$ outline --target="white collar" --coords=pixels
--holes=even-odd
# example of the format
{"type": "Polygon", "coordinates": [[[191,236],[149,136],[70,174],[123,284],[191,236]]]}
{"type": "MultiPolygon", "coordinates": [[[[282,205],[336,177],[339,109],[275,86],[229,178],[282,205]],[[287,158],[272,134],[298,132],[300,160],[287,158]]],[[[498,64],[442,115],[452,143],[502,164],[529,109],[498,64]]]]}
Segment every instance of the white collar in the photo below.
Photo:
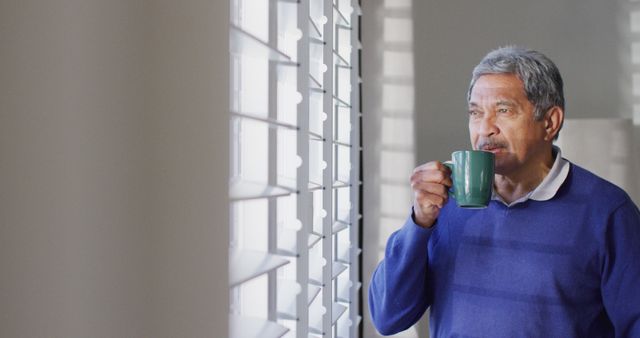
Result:
{"type": "Polygon", "coordinates": [[[494,190],[492,194],[492,199],[499,201],[509,207],[526,201],[530,199],[537,201],[547,201],[554,197],[557,192],[566,179],[568,175],[570,167],[570,162],[561,157],[561,149],[554,145],[552,150],[555,157],[552,167],[549,172],[537,187],[526,195],[511,203],[506,203],[494,190]]]}

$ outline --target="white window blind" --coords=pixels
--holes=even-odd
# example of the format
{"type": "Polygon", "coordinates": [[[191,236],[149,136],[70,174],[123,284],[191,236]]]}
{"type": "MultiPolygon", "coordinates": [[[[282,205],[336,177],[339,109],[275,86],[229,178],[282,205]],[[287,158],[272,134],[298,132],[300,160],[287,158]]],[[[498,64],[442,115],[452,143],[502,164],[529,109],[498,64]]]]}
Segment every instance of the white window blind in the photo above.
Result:
{"type": "Polygon", "coordinates": [[[231,54],[231,92],[230,263],[230,333],[232,337],[358,337],[360,322],[360,215],[359,211],[361,142],[360,138],[359,17],[361,13],[357,0],[231,0],[230,50],[231,54]]]}

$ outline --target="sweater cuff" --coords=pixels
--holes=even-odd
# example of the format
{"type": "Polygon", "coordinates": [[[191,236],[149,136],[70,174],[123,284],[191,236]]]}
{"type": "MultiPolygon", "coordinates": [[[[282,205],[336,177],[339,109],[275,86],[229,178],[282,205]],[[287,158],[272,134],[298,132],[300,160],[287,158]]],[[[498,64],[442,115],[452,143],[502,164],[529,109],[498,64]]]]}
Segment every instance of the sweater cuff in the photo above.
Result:
{"type": "Polygon", "coordinates": [[[436,226],[438,222],[438,219],[436,219],[436,220],[432,226],[427,228],[428,227],[423,227],[417,224],[415,220],[415,213],[413,208],[412,206],[410,216],[406,223],[408,224],[412,224],[414,226],[427,231],[432,232],[433,230],[436,226]]]}
{"type": "Polygon", "coordinates": [[[412,206],[410,215],[407,220],[404,227],[406,229],[415,234],[413,236],[422,236],[428,238],[434,230],[438,222],[437,218],[433,225],[429,228],[423,227],[419,225],[415,222],[415,216],[414,211],[412,206]]]}

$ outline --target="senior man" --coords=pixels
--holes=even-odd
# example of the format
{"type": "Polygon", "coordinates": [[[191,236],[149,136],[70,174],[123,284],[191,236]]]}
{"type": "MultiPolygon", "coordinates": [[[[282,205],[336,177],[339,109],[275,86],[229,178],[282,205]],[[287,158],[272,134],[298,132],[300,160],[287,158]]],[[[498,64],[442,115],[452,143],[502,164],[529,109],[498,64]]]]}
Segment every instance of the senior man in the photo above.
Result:
{"type": "Polygon", "coordinates": [[[460,208],[447,195],[452,184],[449,169],[437,160],[416,167],[411,178],[411,185],[415,196],[412,213],[404,225],[389,238],[384,259],[373,274],[369,292],[370,312],[376,328],[383,334],[391,334],[410,328],[430,307],[430,328],[432,337],[640,337],[640,214],[637,207],[623,190],[563,158],[559,149],[553,145],[564,120],[563,81],[555,64],[541,53],[518,47],[505,47],[490,52],[474,69],[468,94],[470,140],[473,149],[495,153],[495,173],[492,199],[486,209],[474,210],[460,208]]]}

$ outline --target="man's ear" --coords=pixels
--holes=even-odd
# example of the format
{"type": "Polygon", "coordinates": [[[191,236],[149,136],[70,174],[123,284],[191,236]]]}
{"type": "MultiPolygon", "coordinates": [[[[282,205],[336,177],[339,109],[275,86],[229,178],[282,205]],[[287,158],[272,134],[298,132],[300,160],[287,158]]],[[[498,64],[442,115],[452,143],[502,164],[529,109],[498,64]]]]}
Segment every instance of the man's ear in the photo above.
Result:
{"type": "Polygon", "coordinates": [[[545,140],[549,141],[553,140],[558,133],[562,125],[564,118],[564,113],[563,109],[557,106],[554,106],[548,110],[543,119],[546,134],[545,136],[545,140]]]}

